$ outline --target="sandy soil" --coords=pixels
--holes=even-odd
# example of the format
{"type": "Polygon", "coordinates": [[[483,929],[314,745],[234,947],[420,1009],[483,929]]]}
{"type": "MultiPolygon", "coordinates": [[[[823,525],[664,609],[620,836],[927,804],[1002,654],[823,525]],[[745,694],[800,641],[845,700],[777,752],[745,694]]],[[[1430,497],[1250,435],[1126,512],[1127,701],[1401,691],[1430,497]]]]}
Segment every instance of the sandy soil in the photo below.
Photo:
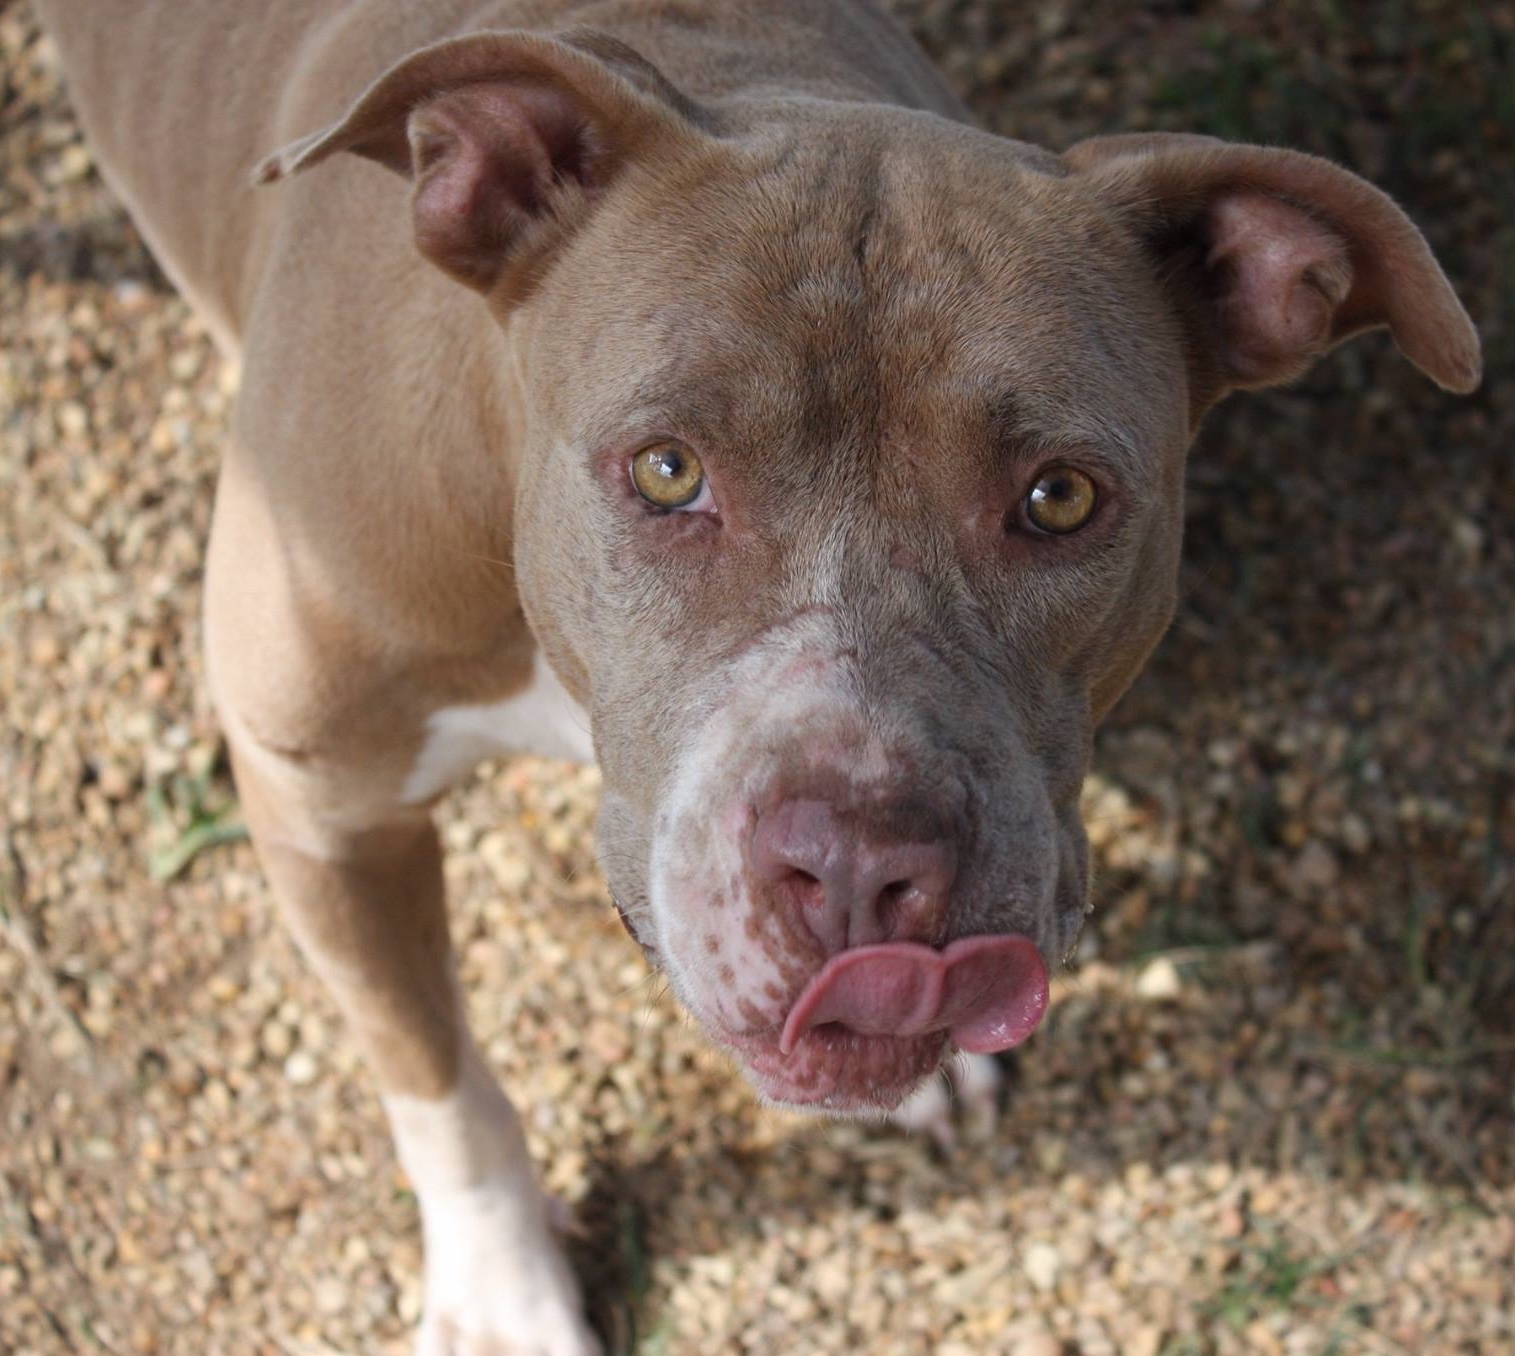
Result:
{"type": "MultiPolygon", "coordinates": [[[[577,1203],[588,1235],[575,1246],[614,1350],[623,1353],[1012,1353],[1022,1355],[1515,1352],[1515,457],[1515,20],[1510,4],[1089,3],[901,0],[900,9],[989,125],[1059,147],[1091,131],[1159,126],[1286,142],[1340,157],[1389,186],[1425,226],[1485,332],[1490,376],[1477,397],[1454,402],[1414,375],[1381,336],[1358,342],[1290,391],[1234,403],[1208,424],[1192,462],[1184,604],[1171,636],[1102,735],[1087,803],[1097,845],[1099,909],[1045,1027],[1018,1059],[1002,1122],[948,1154],[902,1135],[768,1115],[672,1007],[609,911],[591,853],[595,775],[532,761],[499,768],[452,798],[444,810],[462,965],[479,1033],[526,1115],[548,1183],[577,1203]]],[[[235,815],[199,676],[197,593],[212,482],[233,384],[97,179],[27,8],[0,4],[0,1351],[320,1354],[400,1351],[420,1305],[415,1211],[371,1093],[324,998],[279,930],[235,815]]]]}

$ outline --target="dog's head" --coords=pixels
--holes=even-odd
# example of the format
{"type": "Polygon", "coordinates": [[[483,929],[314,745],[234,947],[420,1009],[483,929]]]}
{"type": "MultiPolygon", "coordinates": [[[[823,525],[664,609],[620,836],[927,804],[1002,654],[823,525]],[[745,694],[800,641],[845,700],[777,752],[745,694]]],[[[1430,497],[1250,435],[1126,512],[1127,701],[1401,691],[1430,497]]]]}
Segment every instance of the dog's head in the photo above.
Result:
{"type": "Polygon", "coordinates": [[[1103,138],[1055,155],[903,107],[806,100],[696,106],[629,50],[602,38],[479,34],[418,53],[375,85],[343,122],[268,161],[264,178],[352,149],[409,175],[419,249],[486,300],[516,341],[529,438],[515,505],[520,593],[556,671],[589,708],[604,779],[601,855],[622,914],[692,1011],[774,1100],[844,1110],[895,1105],[949,1049],[1002,1050],[1029,1035],[1046,1005],[1047,972],[1075,938],[1088,898],[1088,854],[1077,803],[1095,724],[1139,670],[1174,609],[1185,453],[1201,413],[1228,390],[1288,380],[1343,337],[1386,324],[1407,356],[1446,388],[1468,391],[1478,380],[1477,337],[1417,230],[1381,192],[1315,157],[1188,137],[1103,138]]]}

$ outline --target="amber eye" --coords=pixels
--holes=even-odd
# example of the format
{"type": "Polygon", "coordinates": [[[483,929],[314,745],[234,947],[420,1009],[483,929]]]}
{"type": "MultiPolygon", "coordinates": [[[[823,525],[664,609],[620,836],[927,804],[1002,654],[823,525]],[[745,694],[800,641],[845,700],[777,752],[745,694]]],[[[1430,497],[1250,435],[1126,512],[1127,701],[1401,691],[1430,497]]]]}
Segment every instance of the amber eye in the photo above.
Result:
{"type": "Polygon", "coordinates": [[[1089,521],[1097,504],[1097,492],[1093,479],[1077,469],[1065,466],[1056,466],[1043,470],[1025,500],[1026,513],[1032,524],[1045,532],[1063,534],[1077,530],[1089,521]]]}
{"type": "Polygon", "coordinates": [[[634,486],[642,498],[660,509],[675,509],[685,507],[695,502],[701,494],[705,479],[701,463],[693,452],[680,444],[669,442],[654,445],[636,454],[631,463],[631,473],[634,486]]]}

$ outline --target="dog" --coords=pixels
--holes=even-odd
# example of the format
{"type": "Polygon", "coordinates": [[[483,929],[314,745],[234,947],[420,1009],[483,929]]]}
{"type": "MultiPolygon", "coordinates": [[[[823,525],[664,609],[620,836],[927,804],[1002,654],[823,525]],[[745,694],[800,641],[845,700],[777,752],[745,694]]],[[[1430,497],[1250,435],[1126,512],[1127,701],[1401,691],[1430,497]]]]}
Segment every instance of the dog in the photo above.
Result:
{"type": "Polygon", "coordinates": [[[1077,805],[1095,727],[1143,665],[1174,612],[1185,454],[1204,412],[1229,392],[1287,382],[1342,339],[1386,326],[1405,357],[1448,391],[1470,392],[1481,375],[1477,334],[1417,229],[1387,196],[1341,167],[1304,154],[1185,135],[1099,136],[1058,153],[981,132],[923,55],[870,0],[267,1],[260,5],[40,0],[101,168],[162,263],[243,374],[207,552],[206,668],[249,828],[275,896],[366,1055],[419,1201],[428,1263],[419,1352],[580,1356],[599,1350],[536,1185],[516,1115],[469,1036],[455,989],[433,803],[482,759],[518,751],[598,761],[605,777],[598,843],[625,924],[695,1017],[771,1102],[839,1114],[938,1115],[929,1088],[944,1062],[982,1090],[992,1056],[1029,1036],[1087,908],[1089,855],[1077,805]]]}

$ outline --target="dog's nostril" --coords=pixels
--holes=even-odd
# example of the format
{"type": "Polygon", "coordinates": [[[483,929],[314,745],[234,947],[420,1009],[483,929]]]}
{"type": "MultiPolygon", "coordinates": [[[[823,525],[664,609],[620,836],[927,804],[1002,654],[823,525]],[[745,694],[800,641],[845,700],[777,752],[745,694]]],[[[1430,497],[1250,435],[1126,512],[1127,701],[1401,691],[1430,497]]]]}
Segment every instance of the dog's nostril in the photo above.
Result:
{"type": "Polygon", "coordinates": [[[791,897],[808,909],[823,906],[825,901],[824,887],[818,877],[802,868],[790,867],[777,882],[780,888],[787,890],[791,897]]]}
{"type": "Polygon", "coordinates": [[[875,906],[879,921],[887,934],[892,932],[895,926],[899,923],[912,887],[911,880],[902,879],[890,882],[879,891],[875,906]]]}
{"type": "MultiPolygon", "coordinates": [[[[828,801],[785,800],[759,816],[747,849],[752,883],[807,928],[830,956],[846,948],[891,940],[919,940],[935,946],[939,940],[956,869],[956,847],[950,839],[923,835],[920,839],[878,831],[863,815],[840,816],[828,801]]],[[[880,816],[888,827],[909,815],[912,823],[922,819],[918,807],[901,805],[880,816]]]]}

